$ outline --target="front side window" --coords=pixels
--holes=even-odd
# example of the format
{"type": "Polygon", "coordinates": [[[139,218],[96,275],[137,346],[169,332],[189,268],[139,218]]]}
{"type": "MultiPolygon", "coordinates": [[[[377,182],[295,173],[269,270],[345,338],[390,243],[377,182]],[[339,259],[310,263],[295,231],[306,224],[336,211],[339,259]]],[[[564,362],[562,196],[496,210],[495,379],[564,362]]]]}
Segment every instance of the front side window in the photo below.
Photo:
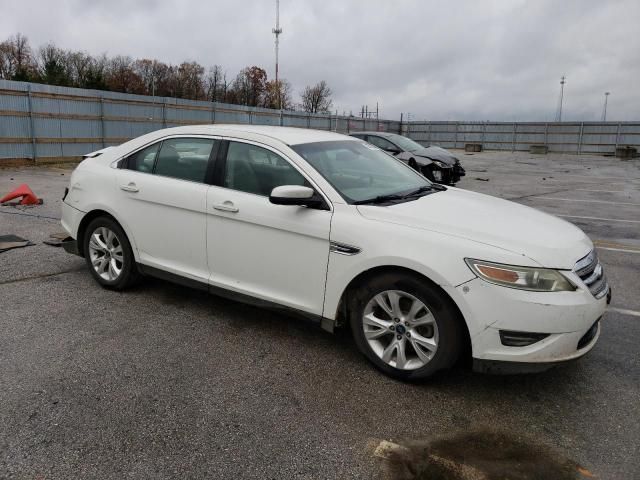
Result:
{"type": "Polygon", "coordinates": [[[269,150],[250,144],[231,141],[229,145],[227,155],[223,187],[259,195],[268,196],[275,187],[286,185],[310,186],[303,176],[286,160],[269,150]]]}
{"type": "Polygon", "coordinates": [[[148,173],[152,173],[157,152],[160,144],[156,143],[137,152],[131,155],[126,159],[126,163],[121,168],[148,173]]]}
{"type": "Polygon", "coordinates": [[[204,183],[210,156],[216,140],[199,138],[176,138],[163,141],[156,162],[154,174],[180,179],[204,183]]]}
{"type": "Polygon", "coordinates": [[[368,142],[386,151],[394,151],[398,150],[398,147],[389,141],[381,137],[377,136],[369,135],[368,138],[368,142]]]}
{"type": "Polygon", "coordinates": [[[291,147],[314,168],[350,203],[365,201],[379,196],[401,194],[419,189],[423,187],[430,187],[431,183],[412,169],[408,167],[398,160],[374,146],[360,141],[342,140],[295,145],[291,147]]]}

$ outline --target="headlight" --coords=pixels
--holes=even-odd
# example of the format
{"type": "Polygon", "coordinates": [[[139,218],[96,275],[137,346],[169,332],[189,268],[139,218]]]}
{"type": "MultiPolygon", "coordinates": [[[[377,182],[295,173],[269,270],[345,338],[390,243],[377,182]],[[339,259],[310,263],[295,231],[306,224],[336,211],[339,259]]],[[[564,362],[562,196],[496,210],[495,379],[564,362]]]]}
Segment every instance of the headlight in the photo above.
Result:
{"type": "Polygon", "coordinates": [[[444,163],[439,161],[433,160],[432,160],[435,165],[441,168],[446,168],[449,166],[444,163]]]}
{"type": "Polygon", "coordinates": [[[472,271],[480,278],[488,282],[507,287],[525,290],[545,292],[562,291],[573,291],[577,288],[570,283],[568,279],[557,270],[541,268],[513,266],[472,259],[465,259],[465,261],[472,271]]]}

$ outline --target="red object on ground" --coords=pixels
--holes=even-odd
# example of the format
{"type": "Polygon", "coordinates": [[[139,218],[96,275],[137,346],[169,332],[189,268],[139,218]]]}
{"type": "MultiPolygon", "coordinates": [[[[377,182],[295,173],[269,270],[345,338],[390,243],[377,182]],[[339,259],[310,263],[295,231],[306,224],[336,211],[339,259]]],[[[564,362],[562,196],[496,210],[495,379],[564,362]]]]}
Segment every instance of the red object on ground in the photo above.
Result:
{"type": "Polygon", "coordinates": [[[0,199],[0,203],[4,203],[16,198],[21,197],[20,205],[36,205],[41,203],[40,201],[34,193],[28,186],[27,184],[23,184],[0,199]]]}

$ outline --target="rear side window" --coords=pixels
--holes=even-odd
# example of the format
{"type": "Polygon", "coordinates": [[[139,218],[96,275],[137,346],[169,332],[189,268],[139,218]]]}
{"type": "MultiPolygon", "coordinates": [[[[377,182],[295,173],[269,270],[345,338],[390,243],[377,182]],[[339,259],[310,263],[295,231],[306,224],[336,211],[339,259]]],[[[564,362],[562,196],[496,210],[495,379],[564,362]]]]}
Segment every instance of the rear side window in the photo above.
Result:
{"type": "Polygon", "coordinates": [[[310,186],[303,176],[287,161],[278,155],[266,149],[254,145],[237,142],[230,142],[227,154],[223,187],[254,194],[268,196],[275,187],[285,185],[299,185],[310,186]]]}
{"type": "Polygon", "coordinates": [[[217,141],[212,139],[190,138],[176,138],[163,141],[156,161],[154,173],[158,175],[197,182],[204,183],[210,156],[215,144],[217,141]]]}
{"type": "Polygon", "coordinates": [[[127,158],[124,168],[125,168],[142,172],[151,173],[153,170],[156,155],[159,148],[160,144],[156,143],[133,154],[127,158]]]}

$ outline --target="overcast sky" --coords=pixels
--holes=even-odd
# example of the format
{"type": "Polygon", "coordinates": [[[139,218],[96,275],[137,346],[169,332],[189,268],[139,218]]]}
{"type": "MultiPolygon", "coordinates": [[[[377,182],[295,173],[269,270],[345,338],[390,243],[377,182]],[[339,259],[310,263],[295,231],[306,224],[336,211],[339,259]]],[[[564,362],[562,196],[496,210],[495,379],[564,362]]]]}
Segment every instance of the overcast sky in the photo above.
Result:
{"type": "MultiPolygon", "coordinates": [[[[334,93],[334,109],[357,112],[364,103],[374,108],[378,101],[382,118],[398,118],[401,112],[411,112],[412,118],[438,120],[553,120],[557,108],[560,76],[567,75],[563,120],[600,120],[605,91],[610,91],[608,120],[640,120],[640,0],[483,0],[455,1],[395,0],[281,0],[280,73],[292,83],[296,98],[305,85],[326,79],[334,93]]],[[[232,78],[243,66],[260,65],[273,77],[274,54],[272,28],[275,22],[275,0],[107,0],[0,0],[0,37],[4,38],[21,31],[35,47],[51,40],[64,49],[152,58],[174,63],[192,59],[206,66],[220,63],[232,78]]]]}

